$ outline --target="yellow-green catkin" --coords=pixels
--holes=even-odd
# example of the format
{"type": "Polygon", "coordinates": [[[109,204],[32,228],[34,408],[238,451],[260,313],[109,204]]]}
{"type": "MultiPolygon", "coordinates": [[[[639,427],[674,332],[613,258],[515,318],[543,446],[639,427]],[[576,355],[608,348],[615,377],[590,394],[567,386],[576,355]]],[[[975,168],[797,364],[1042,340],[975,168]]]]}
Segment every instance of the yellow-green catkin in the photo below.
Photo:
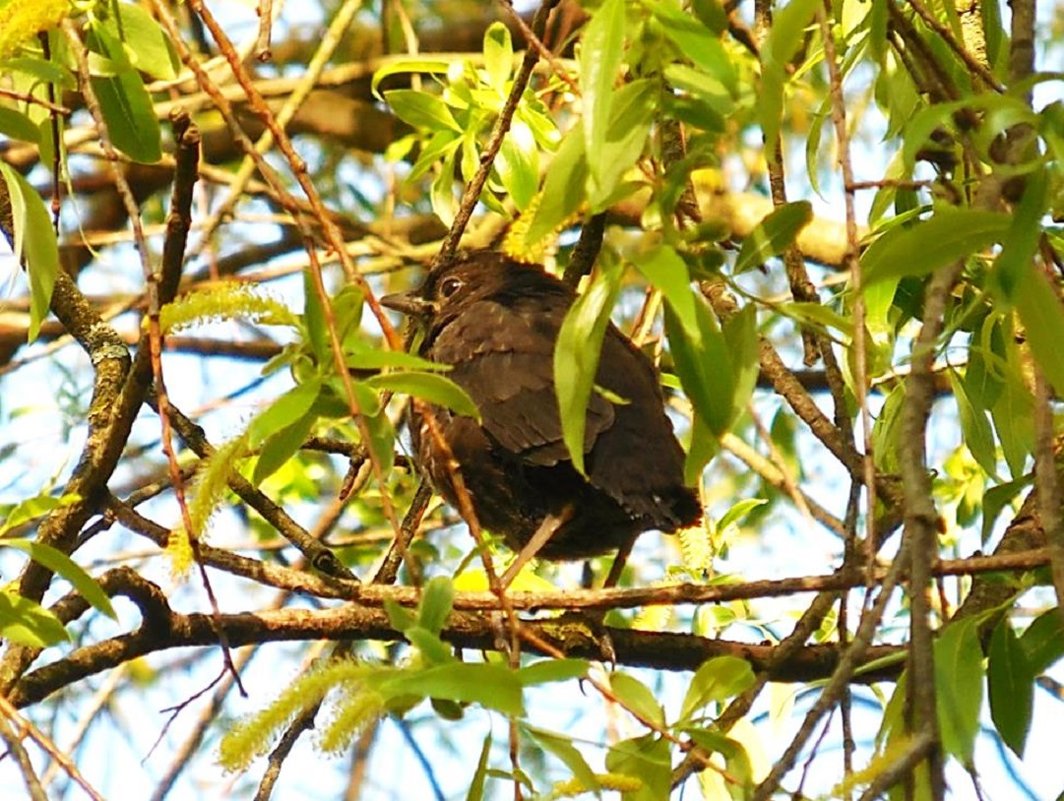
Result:
{"type": "Polygon", "coordinates": [[[68,0],[13,0],[0,9],[0,59],[9,58],[17,52],[20,45],[38,33],[58,26],[70,14],[71,8],[68,0]]]}

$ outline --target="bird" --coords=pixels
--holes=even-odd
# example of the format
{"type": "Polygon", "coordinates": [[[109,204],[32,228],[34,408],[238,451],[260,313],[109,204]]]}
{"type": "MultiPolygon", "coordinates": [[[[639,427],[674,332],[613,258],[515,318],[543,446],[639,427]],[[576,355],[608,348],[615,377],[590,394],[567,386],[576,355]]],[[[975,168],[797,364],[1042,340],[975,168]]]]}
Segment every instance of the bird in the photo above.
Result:
{"type": "Polygon", "coordinates": [[[502,580],[505,586],[533,556],[554,561],[579,560],[618,551],[623,561],[639,534],[652,529],[670,533],[698,522],[703,512],[696,491],[684,483],[684,454],[664,408],[664,397],[654,363],[611,323],[606,328],[593,390],[587,408],[583,448],[585,473],[576,470],[564,441],[554,378],[554,350],[563,320],[578,296],[572,288],[537,265],[523,264],[493,249],[465,252],[431,269],[416,290],[383,296],[380,303],[413,319],[424,330],[418,354],[451,369],[445,374],[469,395],[480,411],[480,421],[433,404],[414,404],[409,424],[414,458],[439,494],[460,512],[463,508],[454,474],[456,466],[479,525],[500,536],[519,555],[502,580]]]}

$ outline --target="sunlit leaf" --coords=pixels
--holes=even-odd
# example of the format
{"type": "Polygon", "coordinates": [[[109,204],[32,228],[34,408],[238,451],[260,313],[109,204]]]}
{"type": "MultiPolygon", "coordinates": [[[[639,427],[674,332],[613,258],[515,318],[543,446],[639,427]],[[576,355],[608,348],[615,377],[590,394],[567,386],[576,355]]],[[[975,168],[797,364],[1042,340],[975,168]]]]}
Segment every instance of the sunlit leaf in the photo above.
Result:
{"type": "Polygon", "coordinates": [[[564,440],[574,467],[580,472],[584,473],[584,443],[587,410],[598,366],[601,348],[612,309],[619,291],[622,269],[620,264],[608,262],[599,266],[586,290],[569,309],[562,323],[555,348],[553,369],[564,440]]]}

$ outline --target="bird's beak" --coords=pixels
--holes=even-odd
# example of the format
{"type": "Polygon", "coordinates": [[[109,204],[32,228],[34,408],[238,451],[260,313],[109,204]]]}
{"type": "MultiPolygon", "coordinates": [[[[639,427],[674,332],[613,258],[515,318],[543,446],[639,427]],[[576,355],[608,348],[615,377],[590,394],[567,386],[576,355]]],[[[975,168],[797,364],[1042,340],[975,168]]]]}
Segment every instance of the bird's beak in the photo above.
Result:
{"type": "Polygon", "coordinates": [[[386,307],[415,318],[424,319],[430,316],[434,310],[433,304],[414,294],[407,292],[388,294],[380,299],[380,303],[386,307]]]}

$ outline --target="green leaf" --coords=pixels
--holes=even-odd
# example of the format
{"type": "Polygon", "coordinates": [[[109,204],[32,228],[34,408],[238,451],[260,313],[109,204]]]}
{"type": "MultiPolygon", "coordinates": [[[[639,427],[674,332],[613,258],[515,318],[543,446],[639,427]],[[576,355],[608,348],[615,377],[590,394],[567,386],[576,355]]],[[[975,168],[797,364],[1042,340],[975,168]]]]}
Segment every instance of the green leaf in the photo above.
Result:
{"type": "Polygon", "coordinates": [[[614,671],[610,676],[610,686],[612,691],[622,705],[630,711],[636,714],[641,718],[659,726],[665,725],[665,719],[662,707],[650,689],[644,684],[630,675],[620,671],[614,671]]]}
{"type": "Polygon", "coordinates": [[[717,522],[717,529],[722,532],[732,525],[737,523],[745,517],[754,509],[768,503],[767,499],[759,498],[750,498],[741,500],[733,504],[717,522]]]}
{"type": "Polygon", "coordinates": [[[407,695],[445,699],[463,703],[476,703],[488,709],[493,709],[508,715],[518,716],[523,713],[522,688],[514,673],[507,668],[497,665],[485,663],[465,663],[458,662],[414,671],[405,671],[397,677],[385,681],[378,689],[387,699],[407,695]]]}
{"type": "MultiPolygon", "coordinates": [[[[580,85],[584,106],[583,125],[585,152],[598,155],[603,153],[611,117],[614,88],[623,54],[625,27],[625,4],[623,0],[605,0],[585,27],[580,54],[580,85]]],[[[607,166],[600,157],[588,160],[592,182],[602,185],[602,172],[607,166]]]]}
{"type": "Polygon", "coordinates": [[[419,91],[403,89],[384,92],[384,99],[399,118],[413,127],[431,131],[446,128],[461,133],[463,129],[458,123],[444,101],[440,97],[419,91]]]}
{"type": "Polygon", "coordinates": [[[613,745],[607,753],[605,763],[608,771],[634,777],[641,781],[642,785],[639,790],[624,793],[624,801],[657,801],[668,798],[670,794],[671,776],[670,751],[669,743],[662,738],[655,735],[646,735],[622,741],[613,745]]]}
{"type": "Polygon", "coordinates": [[[756,310],[754,304],[749,304],[725,321],[722,328],[723,339],[728,350],[733,381],[733,389],[731,403],[731,421],[734,422],[746,408],[751,399],[758,380],[760,368],[759,355],[759,342],[757,333],[756,310]]]}
{"type": "Polygon", "coordinates": [[[406,638],[420,653],[426,665],[438,665],[456,662],[452,647],[442,641],[436,632],[431,631],[420,625],[412,625],[404,630],[403,634],[406,638]]]}
{"type": "Polygon", "coordinates": [[[410,395],[447,408],[459,414],[480,420],[480,413],[474,402],[465,390],[445,376],[434,373],[415,371],[403,371],[378,375],[365,379],[362,383],[375,389],[385,389],[410,395]]]}
{"type": "Polygon", "coordinates": [[[113,76],[92,78],[92,85],[95,92],[114,147],[138,163],[155,163],[161,159],[161,133],[151,100],[138,73],[134,70],[120,70],[113,76]]]}
{"type": "Polygon", "coordinates": [[[509,30],[503,23],[496,21],[490,25],[485,33],[483,43],[484,64],[489,80],[490,85],[501,93],[505,91],[506,85],[513,68],[513,48],[509,30]]]}
{"type": "Polygon", "coordinates": [[[1059,608],[1053,606],[1037,617],[1020,638],[1020,642],[1024,649],[1027,661],[1033,675],[1037,676],[1045,672],[1064,656],[1064,623],[1059,608]]]}
{"type": "Polygon", "coordinates": [[[385,412],[381,410],[378,414],[370,416],[363,414],[362,419],[364,420],[369,433],[369,441],[367,445],[373,457],[377,462],[383,475],[389,474],[394,465],[395,455],[395,431],[393,425],[385,412]]]}
{"type": "Polygon", "coordinates": [[[457,212],[457,202],[454,195],[454,174],[456,151],[450,153],[444,158],[430,187],[430,200],[433,211],[448,228],[452,223],[457,212]]]}
{"type": "Polygon", "coordinates": [[[401,58],[383,66],[374,73],[371,83],[371,93],[379,99],[385,99],[378,90],[379,85],[385,78],[398,74],[421,73],[440,75],[446,75],[454,62],[450,60],[428,57],[418,57],[414,58],[401,58]]]}
{"type": "Polygon", "coordinates": [[[665,308],[665,326],[678,377],[697,414],[713,434],[719,436],[727,430],[734,418],[735,378],[731,359],[725,340],[709,307],[701,297],[695,297],[697,332],[693,335],[684,329],[669,303],[665,308]]]}
{"type": "Polygon", "coordinates": [[[942,631],[934,646],[936,705],[943,749],[954,756],[964,765],[971,765],[975,740],[979,730],[979,717],[983,692],[983,657],[979,642],[977,622],[974,618],[950,623],[942,631]]]}
{"type": "Polygon", "coordinates": [[[656,289],[660,291],[687,335],[691,337],[698,337],[698,325],[694,291],[691,286],[691,278],[686,264],[673,248],[666,246],[661,246],[647,252],[637,252],[632,255],[632,261],[644,278],[656,289]]]}
{"type": "Polygon", "coordinates": [[[37,80],[42,83],[54,83],[58,89],[67,90],[73,90],[77,88],[77,81],[71,70],[59,63],[34,56],[21,56],[15,58],[0,60],[0,72],[9,73],[21,73],[37,80]]]}
{"type": "Polygon", "coordinates": [[[987,490],[983,495],[982,512],[981,543],[985,545],[989,541],[993,527],[1002,510],[1018,496],[1021,491],[1032,483],[1033,477],[1026,476],[1007,483],[1004,483],[987,490]]]}
{"type": "Polygon", "coordinates": [[[417,618],[410,610],[400,605],[392,599],[384,598],[383,605],[391,626],[399,632],[404,633],[413,627],[417,624],[417,618]]]}
{"type": "Polygon", "coordinates": [[[628,83],[613,94],[611,101],[611,112],[608,129],[595,158],[588,160],[591,166],[588,196],[591,213],[603,211],[613,203],[618,192],[623,191],[622,181],[630,168],[634,166],[642,154],[652,125],[659,88],[654,80],[642,79],[628,83]]]}
{"type": "Polygon", "coordinates": [[[315,377],[290,389],[278,397],[264,410],[254,418],[248,428],[248,444],[250,448],[257,448],[268,438],[298,421],[308,413],[321,393],[322,385],[320,378],[315,377]]]}
{"type": "Polygon", "coordinates": [[[1006,361],[1002,391],[990,410],[1006,462],[1013,478],[1018,479],[1024,474],[1028,456],[1033,452],[1034,442],[1033,413],[1033,400],[1021,371],[1019,350],[1014,341],[1006,341],[1005,346],[1006,361]]]}
{"type": "Polygon", "coordinates": [[[819,3],[815,0],[792,0],[777,12],[761,50],[761,85],[756,105],[766,144],[766,156],[773,161],[776,156],[776,142],[779,135],[782,116],[784,88],[787,78],[787,68],[804,40],[803,30],[811,21],[819,3]]]}
{"type": "Polygon", "coordinates": [[[523,687],[547,683],[557,682],[586,677],[589,666],[589,661],[581,659],[544,659],[518,669],[517,676],[523,687]]]}
{"type": "Polygon", "coordinates": [[[112,144],[132,159],[142,163],[155,163],[161,159],[161,132],[151,99],[138,72],[131,64],[121,41],[99,24],[92,27],[92,42],[111,63],[112,70],[106,75],[93,75],[92,82],[112,144]]]}
{"type": "Polygon", "coordinates": [[[511,197],[517,209],[522,212],[527,209],[535,196],[539,180],[539,153],[533,136],[527,125],[516,119],[501,145],[494,166],[506,191],[511,197]]]}
{"type": "Polygon", "coordinates": [[[0,589],[0,638],[34,648],[42,648],[71,640],[60,620],[52,613],[38,604],[11,591],[0,589]]]}
{"type": "Polygon", "coordinates": [[[707,660],[697,670],[691,680],[681,707],[680,721],[688,721],[699,711],[711,703],[724,701],[737,695],[749,687],[754,681],[753,671],[747,661],[736,657],[723,656],[707,660]]]}
{"type": "Polygon", "coordinates": [[[720,449],[718,441],[701,417],[696,414],[692,420],[691,429],[690,444],[685,458],[684,471],[684,482],[689,486],[696,486],[700,484],[703,471],[708,464],[720,449]]]}
{"type": "Polygon", "coordinates": [[[35,123],[27,116],[15,109],[0,104],[0,133],[9,138],[36,144],[40,143],[40,131],[35,123]]]}
{"type": "Polygon", "coordinates": [[[972,209],[938,210],[932,217],[905,228],[895,228],[885,233],[866,250],[862,257],[862,264],[866,286],[891,278],[907,276],[923,276],[981,250],[1002,239],[1009,227],[1010,219],[1009,215],[972,209]]]}
{"type": "Polygon", "coordinates": [[[27,499],[10,508],[3,522],[0,526],[0,537],[9,531],[18,527],[27,522],[41,517],[62,506],[67,506],[79,500],[79,496],[75,494],[67,494],[57,497],[44,494],[27,499]]]}
{"type": "Polygon", "coordinates": [[[989,476],[997,478],[997,458],[993,434],[986,409],[976,405],[968,393],[964,383],[953,369],[948,371],[949,379],[957,404],[964,444],[975,460],[989,476]]]}
{"type": "Polygon", "coordinates": [[[584,443],[587,409],[597,371],[601,348],[611,312],[619,291],[622,268],[620,264],[606,263],[597,269],[587,290],[574,303],[567,312],[560,329],[554,352],[554,378],[564,439],[574,467],[584,475],[584,443]]]}
{"type": "Polygon", "coordinates": [[[1007,619],[1002,619],[995,628],[991,638],[988,660],[988,682],[991,717],[1002,739],[1017,756],[1022,759],[1026,739],[1030,726],[1033,707],[1033,691],[1035,675],[1032,671],[1025,651],[1007,619]]]}
{"type": "Polygon", "coordinates": [[[317,414],[312,411],[301,416],[294,422],[267,436],[261,448],[252,476],[252,484],[258,486],[281,467],[298,452],[307,438],[318,418],[317,414]]]}
{"type": "Polygon", "coordinates": [[[751,797],[753,784],[753,771],[748,754],[741,743],[715,730],[700,728],[685,728],[683,732],[701,747],[711,753],[719,753],[724,757],[727,776],[725,783],[732,799],[743,801],[751,797]]]}
{"type": "Polygon", "coordinates": [[[67,555],[47,544],[19,538],[7,538],[0,541],[0,547],[12,547],[25,553],[37,562],[68,581],[82,596],[92,606],[113,619],[117,617],[110,600],[97,581],[67,555]]]}
{"type": "Polygon", "coordinates": [[[450,365],[431,361],[415,354],[383,348],[376,348],[360,341],[351,341],[348,347],[349,351],[345,358],[345,364],[352,369],[361,370],[374,370],[386,368],[396,368],[409,370],[447,372],[454,368],[450,365]]]}
{"type": "Polygon", "coordinates": [[[444,626],[451,612],[454,595],[454,586],[448,577],[439,576],[433,578],[425,585],[418,609],[418,624],[437,635],[444,626]]]}
{"type": "Polygon", "coordinates": [[[488,769],[489,759],[492,743],[492,736],[490,730],[484,738],[478,759],[476,770],[466,797],[466,801],[482,801],[484,795],[484,791],[488,769]]]}
{"type": "Polygon", "coordinates": [[[1020,201],[1014,208],[1009,229],[1003,240],[1001,251],[995,261],[991,275],[994,282],[1007,298],[1014,299],[1032,271],[1033,259],[1043,232],[1042,219],[1046,212],[1049,199],[1048,184],[1045,170],[1037,170],[1026,177],[1024,192],[1020,201]]]}
{"type": "Polygon", "coordinates": [[[115,3],[111,8],[117,8],[120,22],[109,14],[103,22],[103,27],[115,40],[123,42],[131,66],[160,80],[171,80],[177,77],[180,67],[180,61],[167,35],[149,13],[137,5],[125,3],[115,3]]]}
{"type": "Polygon", "coordinates": [[[724,47],[719,37],[694,16],[674,2],[658,2],[652,8],[654,17],[660,24],[665,34],[676,46],[681,53],[688,58],[699,68],[719,81],[734,96],[738,94],[738,79],[730,57],[724,47]]]}
{"type": "Polygon", "coordinates": [[[1017,283],[1014,300],[1032,352],[1047,381],[1059,392],[1064,392],[1064,360],[1059,349],[1064,341],[1064,309],[1055,287],[1040,269],[1028,269],[1028,275],[1017,283]]]}
{"type": "Polygon", "coordinates": [[[303,286],[304,310],[301,316],[302,326],[316,361],[320,364],[331,364],[332,355],[322,302],[316,290],[314,279],[310,272],[310,268],[303,270],[303,286]]]}
{"type": "Polygon", "coordinates": [[[770,258],[781,253],[794,242],[800,231],[810,223],[813,217],[811,204],[807,201],[799,201],[779,206],[761,221],[744,240],[734,266],[733,274],[738,275],[763,264],[770,258]]]}
{"type": "Polygon", "coordinates": [[[59,257],[56,237],[49,214],[41,198],[20,173],[5,163],[0,162],[0,174],[6,183],[11,206],[14,229],[14,255],[26,268],[31,295],[28,341],[32,342],[38,337],[41,324],[49,312],[50,302],[59,265],[59,257]]]}
{"type": "Polygon", "coordinates": [[[542,748],[555,756],[566,765],[585,792],[598,791],[600,787],[599,781],[581,753],[572,743],[572,739],[564,735],[532,727],[522,727],[528,736],[542,748]]]}
{"type": "Polygon", "coordinates": [[[548,168],[542,192],[542,198],[524,237],[525,246],[529,247],[538,243],[574,215],[586,198],[587,165],[585,159],[584,140],[580,130],[573,129],[566,134],[548,168]]]}

